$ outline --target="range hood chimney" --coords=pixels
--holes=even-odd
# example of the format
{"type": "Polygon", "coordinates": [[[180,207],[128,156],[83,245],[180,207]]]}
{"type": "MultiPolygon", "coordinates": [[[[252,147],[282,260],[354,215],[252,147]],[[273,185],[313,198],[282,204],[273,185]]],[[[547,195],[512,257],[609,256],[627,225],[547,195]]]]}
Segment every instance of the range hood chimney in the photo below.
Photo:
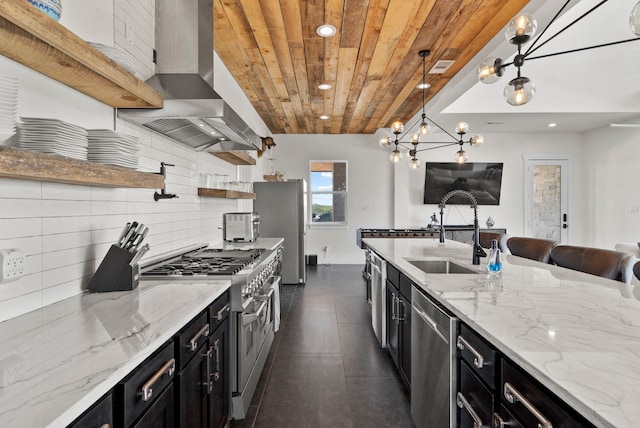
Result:
{"type": "Polygon", "coordinates": [[[161,93],[164,98],[163,109],[118,109],[118,117],[147,127],[197,150],[217,151],[240,150],[259,150],[260,138],[213,89],[213,0],[156,0],[156,74],[145,82],[161,93]]]}

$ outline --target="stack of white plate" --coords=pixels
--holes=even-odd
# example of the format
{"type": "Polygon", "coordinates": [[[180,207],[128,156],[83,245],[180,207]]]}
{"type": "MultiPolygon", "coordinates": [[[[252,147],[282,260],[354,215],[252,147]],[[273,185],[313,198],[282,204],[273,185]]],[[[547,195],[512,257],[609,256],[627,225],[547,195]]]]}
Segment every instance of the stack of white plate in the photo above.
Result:
{"type": "Polygon", "coordinates": [[[5,140],[15,134],[16,130],[17,111],[18,89],[18,79],[16,78],[4,75],[0,75],[0,141],[5,140]]]}
{"type": "Polygon", "coordinates": [[[136,74],[136,66],[135,59],[127,52],[121,49],[98,43],[92,42],[88,42],[91,46],[124,68],[132,74],[136,74]]]}
{"type": "Polygon", "coordinates": [[[88,144],[87,131],[83,128],[57,119],[43,118],[33,118],[21,117],[22,125],[20,132],[19,144],[20,148],[51,154],[59,155],[82,160],[87,160],[87,148],[88,144]]]}
{"type": "Polygon", "coordinates": [[[110,130],[105,130],[98,129],[94,130],[88,130],[88,160],[94,162],[135,169],[138,167],[138,137],[120,133],[110,130]]]}

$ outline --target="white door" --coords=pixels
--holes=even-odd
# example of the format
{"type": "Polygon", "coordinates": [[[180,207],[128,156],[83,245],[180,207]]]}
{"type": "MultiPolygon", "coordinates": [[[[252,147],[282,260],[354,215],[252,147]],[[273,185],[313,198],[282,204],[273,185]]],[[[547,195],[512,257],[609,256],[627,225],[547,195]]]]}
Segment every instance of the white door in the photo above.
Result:
{"type": "Polygon", "coordinates": [[[546,239],[552,239],[566,244],[569,240],[570,225],[571,217],[568,210],[569,180],[569,157],[557,157],[555,158],[546,158],[542,156],[525,158],[524,193],[525,197],[524,212],[524,236],[546,239]]]}

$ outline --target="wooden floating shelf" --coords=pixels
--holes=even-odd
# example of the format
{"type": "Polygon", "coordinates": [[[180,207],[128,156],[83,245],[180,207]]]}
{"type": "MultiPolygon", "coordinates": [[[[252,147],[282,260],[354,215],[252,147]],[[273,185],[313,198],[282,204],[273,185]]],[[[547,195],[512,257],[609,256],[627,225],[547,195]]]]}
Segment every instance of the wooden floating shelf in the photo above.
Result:
{"type": "Polygon", "coordinates": [[[131,108],[162,107],[163,101],[161,94],[95,49],[82,39],[25,1],[7,0],[0,0],[0,54],[1,54],[112,107],[131,108]]]}
{"type": "Polygon", "coordinates": [[[209,153],[234,165],[256,165],[256,159],[250,156],[247,152],[243,151],[225,151],[223,152],[209,152],[209,153]]]}
{"type": "Polygon", "coordinates": [[[230,199],[255,199],[256,197],[255,193],[241,192],[232,190],[203,188],[198,188],[198,195],[205,197],[223,198],[230,199]]]}
{"type": "Polygon", "coordinates": [[[108,187],[122,187],[152,189],[164,189],[164,177],[160,174],[141,172],[126,168],[99,164],[81,160],[72,159],[61,156],[47,154],[9,147],[0,146],[0,177],[25,180],[108,187]]]}

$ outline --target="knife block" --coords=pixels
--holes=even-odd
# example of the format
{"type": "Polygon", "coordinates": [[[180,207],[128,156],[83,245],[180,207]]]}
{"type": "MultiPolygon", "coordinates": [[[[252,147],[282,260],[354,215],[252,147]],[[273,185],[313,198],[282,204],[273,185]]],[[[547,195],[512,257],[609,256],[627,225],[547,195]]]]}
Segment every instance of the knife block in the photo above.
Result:
{"type": "Polygon", "coordinates": [[[139,283],[139,265],[130,266],[130,263],[135,254],[113,244],[88,284],[88,289],[94,292],[127,291],[135,289],[139,283]]]}

